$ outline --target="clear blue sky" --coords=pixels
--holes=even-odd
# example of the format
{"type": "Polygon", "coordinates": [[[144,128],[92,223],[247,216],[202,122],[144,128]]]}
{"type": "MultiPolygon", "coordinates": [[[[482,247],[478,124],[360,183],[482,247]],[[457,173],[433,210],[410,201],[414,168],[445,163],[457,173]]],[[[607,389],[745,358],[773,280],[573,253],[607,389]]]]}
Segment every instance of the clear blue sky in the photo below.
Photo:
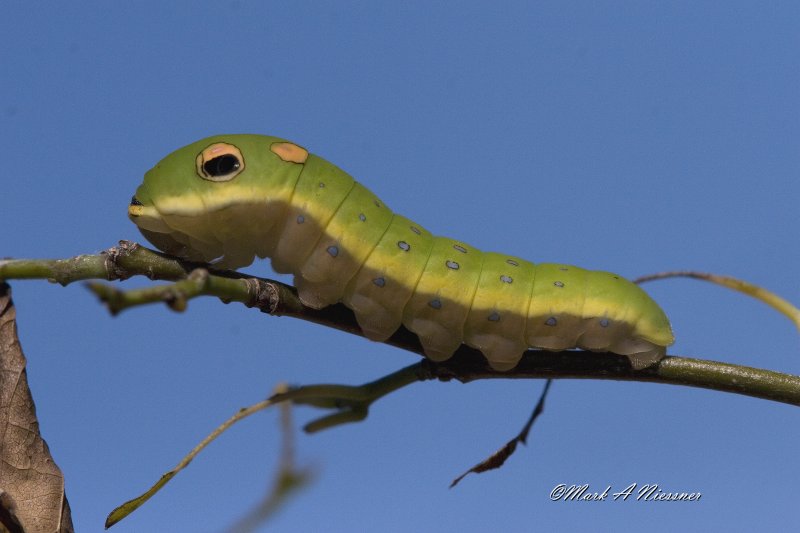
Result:
{"type": "MultiPolygon", "coordinates": [[[[342,167],[375,191],[389,206],[438,233],[538,261],[559,261],[634,276],[671,269],[694,269],[736,275],[800,302],[800,214],[800,8],[796,2],[524,2],[516,3],[242,2],[47,3],[5,2],[0,47],[0,141],[4,156],[0,198],[0,256],[59,257],[102,250],[120,239],[141,239],[125,208],[143,173],[165,154],[200,137],[223,132],[265,133],[290,138],[342,167]]],[[[528,531],[534,528],[569,530],[788,530],[796,521],[800,409],[704,390],[646,384],[586,381],[558,381],[530,440],[501,471],[467,478],[453,491],[449,480],[505,442],[523,423],[543,383],[497,381],[468,384],[419,383],[378,403],[366,422],[298,440],[299,462],[316,467],[316,483],[287,506],[274,523],[275,531],[528,531]],[[618,489],[630,483],[659,483],[665,491],[701,491],[698,503],[553,503],[547,495],[560,482],[618,489]]],[[[361,383],[416,361],[414,355],[310,324],[208,300],[193,301],[184,315],[154,305],[111,318],[79,283],[66,289],[39,281],[13,283],[22,338],[43,433],[64,473],[77,529],[99,532],[107,511],[146,488],[230,413],[265,396],[278,381],[361,383]]],[[[115,527],[115,531],[218,531],[248,510],[262,495],[277,462],[277,416],[272,412],[250,419],[221,438],[145,507],[115,527]]],[[[703,283],[675,280],[646,286],[672,319],[677,338],[673,353],[800,373],[799,334],[785,318],[756,301],[703,283]]],[[[303,408],[295,412],[298,424],[319,414],[303,408]]],[[[249,269],[270,276],[267,261],[249,269]]]]}

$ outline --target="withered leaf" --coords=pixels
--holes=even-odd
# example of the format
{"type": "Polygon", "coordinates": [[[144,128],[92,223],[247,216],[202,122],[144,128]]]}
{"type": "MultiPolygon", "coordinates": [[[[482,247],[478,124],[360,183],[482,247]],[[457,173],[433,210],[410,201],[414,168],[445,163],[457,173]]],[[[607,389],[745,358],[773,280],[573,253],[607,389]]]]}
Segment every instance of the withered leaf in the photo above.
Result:
{"type": "Polygon", "coordinates": [[[28,533],[48,532],[71,533],[73,529],[69,507],[65,496],[63,475],[51,456],[47,445],[40,435],[33,399],[27,383],[26,363],[17,334],[16,314],[11,297],[10,286],[0,281],[0,492],[3,496],[0,500],[0,526],[12,531],[24,531],[28,533]]]}

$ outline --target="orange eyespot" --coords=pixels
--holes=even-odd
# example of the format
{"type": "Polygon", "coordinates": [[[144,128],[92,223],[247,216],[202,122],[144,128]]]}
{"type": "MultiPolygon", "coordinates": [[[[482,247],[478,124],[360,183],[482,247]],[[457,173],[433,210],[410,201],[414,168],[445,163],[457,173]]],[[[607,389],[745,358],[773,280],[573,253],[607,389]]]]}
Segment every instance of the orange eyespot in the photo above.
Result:
{"type": "Polygon", "coordinates": [[[301,164],[306,162],[308,155],[308,151],[301,147],[293,143],[287,142],[281,142],[277,143],[273,143],[269,149],[284,161],[301,164]]]}
{"type": "Polygon", "coordinates": [[[203,150],[196,158],[196,170],[198,175],[204,179],[217,182],[229,181],[235,177],[245,169],[245,162],[240,150],[236,146],[226,143],[214,143],[203,150]]]}

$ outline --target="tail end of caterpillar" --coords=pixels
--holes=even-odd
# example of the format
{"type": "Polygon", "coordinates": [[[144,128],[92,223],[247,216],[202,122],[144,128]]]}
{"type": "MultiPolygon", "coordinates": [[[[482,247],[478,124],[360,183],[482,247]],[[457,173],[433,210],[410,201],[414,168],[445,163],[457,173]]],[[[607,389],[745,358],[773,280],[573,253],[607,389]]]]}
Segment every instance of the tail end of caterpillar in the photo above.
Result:
{"type": "Polygon", "coordinates": [[[653,365],[665,357],[666,353],[666,347],[657,345],[643,339],[627,339],[614,345],[610,349],[611,352],[625,355],[629,360],[633,369],[640,370],[653,365]]]}

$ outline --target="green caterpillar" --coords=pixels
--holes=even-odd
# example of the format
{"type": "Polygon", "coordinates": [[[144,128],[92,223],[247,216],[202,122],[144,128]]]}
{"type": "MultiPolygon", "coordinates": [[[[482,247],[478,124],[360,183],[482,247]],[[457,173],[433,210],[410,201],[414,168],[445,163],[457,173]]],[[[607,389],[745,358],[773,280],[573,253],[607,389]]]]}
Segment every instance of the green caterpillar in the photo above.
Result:
{"type": "Polygon", "coordinates": [[[674,339],[667,316],[641,288],[614,274],[559,264],[535,264],[509,255],[481,251],[463,242],[433,235],[417,223],[391,211],[375,195],[336,166],[283,139],[257,135],[226,135],[207,138],[173,152],[147,172],[128,208],[129,216],[149,241],[166,253],[195,261],[212,262],[226,269],[250,265],[256,257],[270,257],[274,271],[293,274],[301,301],[317,309],[340,301],[353,311],[365,337],[379,341],[387,340],[402,324],[419,337],[427,357],[438,362],[448,359],[462,342],[481,351],[495,370],[513,369],[529,347],[557,350],[576,348],[627,355],[635,369],[646,367],[661,359],[674,339]]]}

